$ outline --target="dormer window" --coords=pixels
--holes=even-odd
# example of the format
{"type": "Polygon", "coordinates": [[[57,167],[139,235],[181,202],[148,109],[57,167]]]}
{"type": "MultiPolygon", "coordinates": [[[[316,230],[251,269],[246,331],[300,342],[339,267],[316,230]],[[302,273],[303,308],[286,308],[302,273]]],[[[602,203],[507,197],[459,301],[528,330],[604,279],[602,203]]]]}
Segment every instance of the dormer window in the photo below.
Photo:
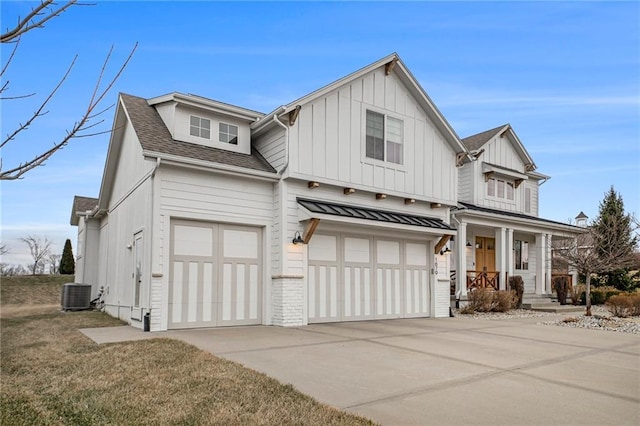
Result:
{"type": "Polygon", "coordinates": [[[367,158],[399,164],[403,164],[403,121],[386,115],[369,110],[366,110],[366,141],[365,154],[367,158]]]}
{"type": "Polygon", "coordinates": [[[219,125],[219,141],[223,143],[228,143],[234,145],[238,144],[238,126],[220,122],[219,125]]]}
{"type": "Polygon", "coordinates": [[[211,120],[192,115],[190,118],[190,135],[193,136],[202,138],[206,139],[210,139],[211,120]]]}

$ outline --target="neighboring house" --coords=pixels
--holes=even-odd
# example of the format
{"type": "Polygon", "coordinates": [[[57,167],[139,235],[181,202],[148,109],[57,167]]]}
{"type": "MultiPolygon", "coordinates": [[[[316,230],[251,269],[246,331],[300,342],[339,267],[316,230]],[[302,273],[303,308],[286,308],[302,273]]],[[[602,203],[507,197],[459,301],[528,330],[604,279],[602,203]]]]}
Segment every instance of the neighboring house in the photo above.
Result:
{"type": "Polygon", "coordinates": [[[489,287],[500,289],[508,289],[508,278],[518,274],[523,278],[525,285],[525,294],[551,295],[552,261],[551,247],[553,242],[575,237],[582,229],[570,225],[538,217],[539,188],[549,177],[536,171],[535,163],[510,125],[506,124],[461,140],[471,153],[459,170],[458,207],[452,210],[452,220],[457,229],[455,252],[455,294],[458,299],[465,299],[468,289],[489,287]]]}
{"type": "Polygon", "coordinates": [[[398,56],[393,54],[266,115],[192,95],[175,93],[149,99],[120,94],[97,206],[89,212],[75,208],[72,222],[79,225],[79,243],[84,249],[81,280],[105,289],[106,310],[140,328],[144,314],[150,313],[151,330],[255,324],[294,326],[317,322],[449,315],[449,256],[440,253],[448,238],[457,232],[449,223],[450,208],[457,204],[457,165],[469,152],[398,56]]]}

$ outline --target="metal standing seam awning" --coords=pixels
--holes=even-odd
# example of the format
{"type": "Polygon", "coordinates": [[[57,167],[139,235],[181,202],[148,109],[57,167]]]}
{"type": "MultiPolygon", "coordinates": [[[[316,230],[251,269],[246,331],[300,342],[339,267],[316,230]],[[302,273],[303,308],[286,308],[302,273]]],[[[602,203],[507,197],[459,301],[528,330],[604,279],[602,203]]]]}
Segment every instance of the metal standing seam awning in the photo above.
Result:
{"type": "Polygon", "coordinates": [[[377,226],[382,226],[387,228],[412,230],[442,237],[436,246],[438,253],[452,235],[456,235],[456,230],[441,219],[425,216],[408,214],[350,205],[302,198],[297,198],[298,205],[302,207],[303,213],[301,220],[310,220],[303,237],[304,241],[308,243],[320,220],[325,219],[335,222],[367,224],[367,220],[377,222],[377,226]]]}

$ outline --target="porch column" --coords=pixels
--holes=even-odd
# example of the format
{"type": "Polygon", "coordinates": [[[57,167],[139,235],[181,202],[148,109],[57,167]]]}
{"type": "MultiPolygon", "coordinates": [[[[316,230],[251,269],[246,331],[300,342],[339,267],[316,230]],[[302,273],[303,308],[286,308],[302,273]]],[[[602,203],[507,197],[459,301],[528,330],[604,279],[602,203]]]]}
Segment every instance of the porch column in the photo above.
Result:
{"type": "Polygon", "coordinates": [[[535,289],[535,293],[540,295],[545,293],[546,285],[546,261],[545,257],[546,251],[546,235],[543,233],[535,235],[535,241],[536,247],[535,251],[536,267],[535,289]]]}
{"type": "Polygon", "coordinates": [[[505,282],[505,288],[508,288],[508,278],[514,276],[514,266],[515,262],[514,261],[513,239],[514,229],[507,229],[506,244],[506,271],[508,276],[507,278],[507,282],[505,282]]]}
{"type": "Polygon", "coordinates": [[[552,273],[552,269],[551,238],[552,238],[551,234],[545,234],[545,263],[544,261],[545,269],[545,293],[550,295],[552,292],[552,279],[551,281],[552,273]]]}
{"type": "Polygon", "coordinates": [[[496,250],[496,270],[499,271],[499,290],[506,290],[506,256],[506,228],[495,228],[496,250]]]}
{"type": "Polygon", "coordinates": [[[467,234],[467,225],[465,222],[461,222],[457,230],[455,249],[456,251],[456,298],[459,299],[466,297],[467,293],[466,274],[467,271],[466,266],[467,262],[466,257],[467,246],[466,248],[467,234]]]}

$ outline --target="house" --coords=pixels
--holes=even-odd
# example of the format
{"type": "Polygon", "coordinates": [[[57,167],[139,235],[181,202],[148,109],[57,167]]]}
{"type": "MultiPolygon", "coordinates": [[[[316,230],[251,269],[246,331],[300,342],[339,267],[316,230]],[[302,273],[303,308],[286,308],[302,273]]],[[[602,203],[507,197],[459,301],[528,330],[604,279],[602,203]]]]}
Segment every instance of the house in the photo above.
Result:
{"type": "Polygon", "coordinates": [[[449,219],[450,208],[457,204],[457,164],[468,150],[396,53],[392,54],[312,93],[266,114],[192,95],[173,93],[148,100],[122,93],[119,97],[100,192],[94,209],[75,206],[71,223],[77,224],[79,243],[84,249],[77,279],[105,289],[106,311],[139,327],[144,315],[150,313],[151,330],[254,324],[293,326],[317,322],[449,315],[449,259],[439,253],[447,239],[456,232],[449,219]]]}
{"type": "MultiPolygon", "coordinates": [[[[470,153],[458,171],[458,206],[452,210],[451,218],[457,229],[453,274],[455,278],[455,295],[457,299],[465,299],[468,291],[473,288],[508,289],[508,278],[517,275],[522,277],[525,285],[525,295],[551,295],[552,261],[551,247],[556,242],[573,238],[583,230],[574,226],[538,217],[539,187],[550,178],[537,171],[537,166],[511,126],[506,124],[461,140],[470,153]]],[[[575,283],[577,278],[573,272],[575,283]]]]}
{"type": "MultiPolygon", "coordinates": [[[[78,226],[78,282],[91,283],[94,294],[103,286],[107,312],[141,328],[144,315],[150,315],[151,330],[261,324],[295,327],[312,323],[394,318],[448,316],[450,305],[450,239],[488,243],[487,236],[496,238],[500,260],[485,267],[511,276],[507,255],[516,240],[528,242],[520,248],[520,262],[527,250],[547,256],[547,239],[569,228],[537,217],[537,184],[547,177],[535,172],[532,161],[509,126],[486,136],[484,143],[461,140],[396,53],[392,54],[267,114],[192,95],[174,93],[147,99],[120,93],[98,199],[75,198],[71,222],[78,226]],[[510,178],[517,193],[518,206],[483,195],[486,174],[496,179],[510,178]],[[510,157],[491,154],[494,144],[513,150],[510,157]],[[525,208],[525,187],[530,200],[525,208]]],[[[458,277],[465,277],[480,254],[479,248],[467,255],[458,242],[458,277]]],[[[545,266],[530,255],[531,279],[548,272],[545,266]]],[[[547,284],[538,284],[535,291],[547,293],[547,284]]]]}

